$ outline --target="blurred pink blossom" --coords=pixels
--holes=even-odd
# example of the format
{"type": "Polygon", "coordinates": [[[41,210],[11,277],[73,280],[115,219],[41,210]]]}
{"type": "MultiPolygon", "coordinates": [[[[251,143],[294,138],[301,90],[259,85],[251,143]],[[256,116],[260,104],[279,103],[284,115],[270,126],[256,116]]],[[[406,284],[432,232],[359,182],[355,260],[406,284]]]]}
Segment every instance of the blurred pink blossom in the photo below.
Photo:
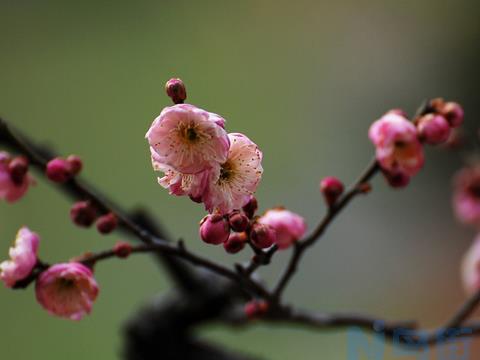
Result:
{"type": "Polygon", "coordinates": [[[278,246],[279,249],[286,249],[296,241],[302,238],[307,228],[305,221],[301,216],[288,210],[280,208],[275,208],[267,211],[264,215],[259,218],[258,222],[269,226],[275,230],[275,242],[278,246]]]}

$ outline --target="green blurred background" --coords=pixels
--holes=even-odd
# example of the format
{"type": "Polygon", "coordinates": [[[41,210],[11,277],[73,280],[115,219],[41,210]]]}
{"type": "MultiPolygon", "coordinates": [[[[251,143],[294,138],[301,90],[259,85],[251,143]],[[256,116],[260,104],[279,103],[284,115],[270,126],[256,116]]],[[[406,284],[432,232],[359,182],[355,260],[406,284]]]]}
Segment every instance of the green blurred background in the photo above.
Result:
{"type": "MultiPolygon", "coordinates": [[[[169,77],[180,76],[188,86],[189,102],[226,117],[229,131],[245,132],[264,150],[264,177],[257,194],[262,208],[282,204],[302,214],[312,227],[324,211],[317,184],[322,176],[335,175],[348,182],[354,179],[373,155],[367,136],[368,125],[389,108],[402,107],[412,113],[423,99],[439,95],[465,104],[469,132],[480,125],[477,119],[480,29],[478,1],[440,1],[251,1],[66,1],[0,0],[0,115],[41,142],[53,146],[60,154],[81,154],[86,164],[83,175],[127,208],[142,204],[163,221],[173,235],[185,238],[191,248],[228,264],[248,258],[248,252],[228,257],[221,248],[207,247],[197,237],[197,222],[203,215],[202,207],[186,199],[171,197],[156,184],[144,135],[153,118],[169,103],[162,86],[169,77]]],[[[461,156],[436,149],[428,151],[427,165],[406,190],[392,191],[381,178],[373,182],[374,191],[367,197],[358,199],[338,220],[318,245],[309,253],[286,295],[287,300],[305,307],[326,311],[361,311],[392,319],[420,319],[426,327],[443,322],[464,298],[458,275],[459,262],[475,234],[455,223],[450,209],[451,175],[461,164],[461,156]]],[[[121,350],[123,321],[154,294],[169,291],[169,282],[149,257],[137,256],[125,262],[113,261],[102,264],[95,272],[102,290],[92,315],[78,324],[51,317],[35,303],[33,288],[13,292],[0,287],[0,359],[117,359],[121,350]]],[[[49,262],[61,261],[89,250],[109,248],[120,236],[101,237],[93,230],[80,230],[71,225],[67,211],[72,204],[41,179],[22,201],[12,206],[0,203],[0,245],[4,258],[18,228],[25,224],[42,235],[41,256],[49,262]]],[[[220,327],[205,329],[204,336],[268,359],[346,359],[346,332],[320,333],[286,327],[255,326],[241,331],[220,327]]],[[[282,253],[264,273],[266,279],[273,282],[288,257],[282,253]]],[[[398,359],[389,348],[386,359],[398,359]]]]}

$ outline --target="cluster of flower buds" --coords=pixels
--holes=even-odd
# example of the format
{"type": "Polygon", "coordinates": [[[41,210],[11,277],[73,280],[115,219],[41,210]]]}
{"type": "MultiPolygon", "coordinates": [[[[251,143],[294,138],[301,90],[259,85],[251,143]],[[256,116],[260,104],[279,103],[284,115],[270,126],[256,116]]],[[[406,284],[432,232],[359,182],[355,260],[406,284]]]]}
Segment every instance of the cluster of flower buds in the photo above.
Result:
{"type": "Polygon", "coordinates": [[[282,208],[274,208],[267,211],[261,216],[254,216],[258,207],[257,200],[252,196],[250,200],[241,210],[235,210],[226,215],[217,214],[211,214],[204,217],[200,223],[199,233],[202,240],[207,243],[217,245],[222,244],[228,253],[236,253],[242,250],[249,241],[255,247],[259,249],[265,249],[270,247],[275,244],[281,249],[286,249],[296,241],[302,238],[306,230],[306,224],[303,218],[297,214],[282,208]]]}
{"type": "Polygon", "coordinates": [[[90,228],[96,221],[96,226],[99,233],[104,234],[108,234],[115,230],[118,224],[118,220],[116,215],[111,212],[101,216],[99,216],[96,207],[91,201],[87,200],[85,201],[79,201],[73,204],[70,210],[70,217],[73,223],[80,227],[90,228]]]}
{"type": "Polygon", "coordinates": [[[66,159],[59,157],[54,158],[47,163],[46,170],[46,175],[52,182],[61,183],[66,182],[76,175],[80,173],[83,167],[83,163],[80,157],[73,155],[69,155],[66,159]]]}
{"type": "Polygon", "coordinates": [[[454,102],[446,102],[441,99],[434,99],[429,104],[425,112],[411,122],[402,110],[395,109],[388,112],[372,124],[369,131],[369,136],[376,149],[376,158],[387,180],[392,187],[403,187],[407,185],[412,177],[423,167],[424,162],[423,143],[435,145],[445,143],[449,139],[452,129],[460,126],[463,122],[463,110],[460,105],[454,102]]]}
{"type": "Polygon", "coordinates": [[[263,172],[262,163],[262,154],[257,145],[246,136],[239,133],[226,133],[225,128],[225,121],[221,116],[201,109],[189,104],[182,104],[186,97],[185,85],[178,79],[171,79],[166,86],[168,95],[171,96],[176,105],[164,108],[160,114],[153,122],[146,135],[150,147],[151,159],[154,170],[163,172],[164,176],[158,179],[160,185],[169,190],[170,194],[180,196],[186,195],[196,202],[202,202],[208,212],[224,215],[241,208],[245,205],[256,190],[263,172]]]}
{"type": "Polygon", "coordinates": [[[34,181],[28,172],[29,168],[29,163],[28,159],[22,156],[12,158],[7,152],[0,152],[0,198],[10,203],[12,203],[22,198],[27,191],[30,185],[34,184],[34,181]]]}

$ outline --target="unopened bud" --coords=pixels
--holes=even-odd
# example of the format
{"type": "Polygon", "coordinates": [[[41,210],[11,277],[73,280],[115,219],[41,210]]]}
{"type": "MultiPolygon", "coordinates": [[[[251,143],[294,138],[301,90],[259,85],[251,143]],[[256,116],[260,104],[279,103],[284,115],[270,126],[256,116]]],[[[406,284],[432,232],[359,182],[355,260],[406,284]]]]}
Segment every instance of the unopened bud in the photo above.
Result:
{"type": "Polygon", "coordinates": [[[251,196],[250,200],[244,205],[242,209],[243,209],[244,213],[251,219],[255,214],[258,208],[258,204],[257,199],[253,196],[251,196]]]}
{"type": "Polygon", "coordinates": [[[78,156],[74,155],[70,155],[66,159],[70,166],[71,173],[74,175],[76,175],[80,173],[83,167],[83,163],[82,159],[78,156]]]}
{"type": "Polygon", "coordinates": [[[112,232],[117,226],[118,225],[118,221],[116,215],[112,213],[109,213],[100,217],[99,217],[96,223],[97,230],[102,234],[108,234],[112,232]]]}
{"type": "Polygon", "coordinates": [[[182,80],[177,78],[172,78],[166,82],[165,89],[167,94],[172,100],[175,104],[180,104],[184,102],[187,96],[186,93],[186,89],[184,84],[182,80]]]}
{"type": "Polygon", "coordinates": [[[245,247],[247,240],[247,235],[244,233],[232,233],[228,238],[223,244],[224,248],[228,254],[229,253],[234,254],[239,252],[245,247]]]}
{"type": "Polygon", "coordinates": [[[324,197],[326,202],[329,206],[333,206],[337,200],[342,194],[344,190],[344,186],[342,182],[338,178],[330,176],[325,178],[321,180],[320,185],[320,190],[324,197]]]}
{"type": "Polygon", "coordinates": [[[446,102],[442,109],[440,113],[446,118],[449,123],[451,127],[455,128],[460,126],[463,122],[464,118],[464,111],[462,107],[458,103],[454,102],[446,102]]]}
{"type": "Polygon", "coordinates": [[[245,304],[244,310],[245,314],[249,319],[253,319],[258,318],[262,316],[268,312],[269,306],[267,302],[263,300],[253,300],[245,304]]]}
{"type": "Polygon", "coordinates": [[[199,234],[203,241],[209,244],[217,245],[227,241],[230,234],[230,228],[228,222],[224,217],[218,214],[212,214],[204,217],[200,223],[199,234]]]}
{"type": "Polygon", "coordinates": [[[241,212],[239,211],[233,211],[233,212],[229,214],[228,219],[229,217],[229,224],[233,231],[238,232],[242,232],[246,230],[249,224],[249,220],[247,216],[241,212]]]}
{"type": "Polygon", "coordinates": [[[436,145],[443,143],[447,141],[450,135],[451,129],[449,123],[444,116],[436,114],[430,113],[425,115],[418,119],[417,123],[417,127],[418,135],[421,140],[426,142],[427,144],[436,145]]]}
{"type": "Polygon", "coordinates": [[[48,162],[46,169],[46,174],[49,179],[54,182],[59,183],[63,183],[69,180],[72,176],[71,168],[69,163],[64,159],[60,158],[56,158],[48,162]]]}
{"type": "Polygon", "coordinates": [[[90,201],[82,201],[75,203],[72,207],[70,211],[70,216],[73,222],[77,225],[83,227],[90,227],[95,221],[97,215],[95,207],[91,203],[90,201]]]}
{"type": "Polygon", "coordinates": [[[23,156],[20,156],[13,159],[9,162],[8,169],[12,182],[16,185],[21,185],[24,181],[26,175],[28,171],[29,163],[27,158],[23,156]]]}
{"type": "Polygon", "coordinates": [[[274,244],[276,237],[275,232],[273,228],[267,225],[260,223],[255,223],[252,227],[251,233],[250,234],[250,238],[253,244],[257,247],[263,249],[268,248],[274,244]]]}
{"type": "Polygon", "coordinates": [[[127,258],[132,252],[132,246],[131,244],[127,242],[119,241],[114,245],[113,250],[116,256],[120,258],[127,258]]]}

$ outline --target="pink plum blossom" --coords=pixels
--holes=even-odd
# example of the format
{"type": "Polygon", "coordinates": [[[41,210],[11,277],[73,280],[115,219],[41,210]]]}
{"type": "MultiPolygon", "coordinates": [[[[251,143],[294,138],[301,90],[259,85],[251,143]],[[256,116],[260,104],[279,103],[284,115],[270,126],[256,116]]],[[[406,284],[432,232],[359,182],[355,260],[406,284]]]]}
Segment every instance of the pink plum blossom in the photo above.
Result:
{"type": "Polygon", "coordinates": [[[369,136],[376,148],[376,158],[383,170],[394,173],[402,173],[409,176],[413,176],[422,168],[424,161],[424,156],[422,146],[417,137],[416,127],[404,117],[396,113],[389,112],[371,125],[369,132],[369,136]]]}
{"type": "Polygon", "coordinates": [[[480,227],[480,165],[469,167],[460,170],[455,177],[454,182],[453,207],[457,218],[463,223],[480,227]]]}
{"type": "Polygon", "coordinates": [[[11,158],[8,153],[4,152],[0,152],[0,199],[3,199],[10,203],[16,202],[18,200],[22,198],[27,191],[30,185],[34,184],[33,178],[27,173],[19,183],[16,183],[12,178],[11,174],[9,170],[9,165],[11,158]]]}
{"type": "Polygon", "coordinates": [[[259,218],[258,222],[269,226],[275,230],[275,242],[278,246],[279,249],[286,249],[296,241],[303,237],[307,227],[304,219],[297,214],[282,208],[275,208],[267,211],[264,215],[259,218]]]}
{"type": "Polygon", "coordinates": [[[91,312],[93,304],[98,294],[99,289],[91,270],[83,264],[74,262],[57,264],[52,266],[40,274],[36,284],[36,296],[37,300],[50,314],[72,320],[79,320],[91,312]]]}
{"type": "Polygon", "coordinates": [[[257,145],[244,135],[239,133],[232,133],[228,135],[230,142],[230,147],[227,160],[220,167],[217,171],[212,170],[210,179],[207,190],[203,198],[206,209],[210,212],[216,211],[222,214],[225,214],[237,209],[241,208],[249,202],[261,179],[263,169],[261,164],[262,158],[262,154],[257,145]]]}
{"type": "Polygon", "coordinates": [[[184,174],[195,174],[217,166],[226,161],[229,147],[229,139],[224,128],[225,120],[218,115],[211,113],[188,104],[180,104],[164,108],[161,113],[153,122],[146,135],[147,140],[157,155],[156,161],[184,174]]]}
{"type": "Polygon", "coordinates": [[[26,227],[22,227],[17,234],[14,246],[11,247],[9,251],[10,260],[3,261],[0,265],[0,279],[4,282],[7,287],[13,287],[15,283],[29,276],[37,263],[37,252],[40,238],[36,233],[32,232],[26,227]]]}
{"type": "Polygon", "coordinates": [[[166,189],[168,189],[170,194],[178,196],[187,195],[195,201],[201,202],[203,194],[206,190],[207,184],[210,177],[210,170],[206,170],[195,174],[184,174],[177,171],[171,167],[160,162],[160,158],[156,152],[151,148],[152,165],[155,171],[159,171],[164,173],[164,176],[158,178],[158,183],[166,189]]]}
{"type": "Polygon", "coordinates": [[[468,294],[472,294],[479,290],[480,290],[480,235],[479,233],[470,248],[465,255],[462,264],[461,273],[463,285],[465,290],[468,294]]]}

